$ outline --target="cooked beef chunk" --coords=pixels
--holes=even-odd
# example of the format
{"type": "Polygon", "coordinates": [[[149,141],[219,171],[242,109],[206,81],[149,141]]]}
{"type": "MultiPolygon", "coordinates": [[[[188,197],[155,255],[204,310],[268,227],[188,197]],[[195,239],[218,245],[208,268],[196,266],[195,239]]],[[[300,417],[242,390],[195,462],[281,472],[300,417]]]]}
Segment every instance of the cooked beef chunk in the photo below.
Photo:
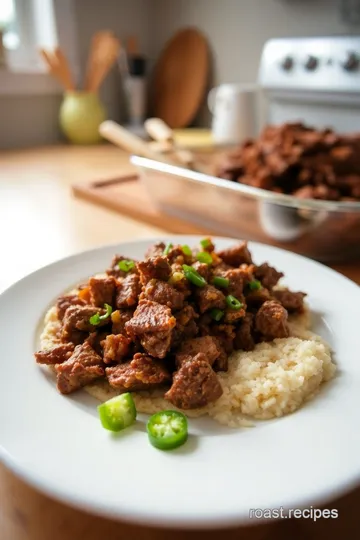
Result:
{"type": "Polygon", "coordinates": [[[171,248],[166,256],[169,261],[170,264],[179,264],[179,265],[192,263],[191,262],[193,257],[186,256],[183,251],[180,245],[176,246],[174,246],[171,248]]]}
{"type": "Polygon", "coordinates": [[[66,310],[71,306],[83,306],[86,304],[85,301],[80,298],[77,294],[72,294],[74,295],[70,295],[60,296],[56,303],[58,319],[61,321],[63,320],[66,310]]]}
{"type": "Polygon", "coordinates": [[[247,246],[247,242],[243,241],[237,245],[218,252],[219,257],[227,264],[234,267],[239,267],[242,263],[251,264],[252,262],[252,258],[247,246]]]}
{"type": "Polygon", "coordinates": [[[238,299],[243,303],[244,307],[243,307],[238,310],[227,308],[225,312],[225,316],[223,320],[226,323],[234,324],[237,323],[245,316],[246,312],[246,306],[242,297],[238,299]]]}
{"type": "Polygon", "coordinates": [[[162,256],[165,248],[166,246],[164,242],[159,242],[150,246],[148,249],[145,254],[145,259],[146,259],[154,257],[162,256]]]}
{"type": "Polygon", "coordinates": [[[215,401],[222,395],[223,391],[218,379],[206,358],[201,352],[190,361],[183,364],[178,371],[174,373],[172,386],[165,396],[172,404],[181,409],[187,410],[205,406],[210,403],[215,401]]]}
{"type": "Polygon", "coordinates": [[[112,334],[126,334],[125,324],[130,320],[133,316],[134,311],[130,309],[126,310],[118,310],[114,311],[111,315],[112,329],[112,334]]]}
{"type": "Polygon", "coordinates": [[[140,336],[141,342],[144,348],[151,354],[162,359],[170,348],[171,340],[171,333],[176,324],[176,319],[171,314],[171,310],[166,306],[146,300],[141,300],[132,319],[125,325],[127,333],[133,338],[140,336]]]}
{"type": "Polygon", "coordinates": [[[67,360],[72,354],[75,348],[73,343],[65,343],[56,345],[50,349],[45,350],[41,350],[35,353],[35,358],[37,363],[42,364],[52,365],[59,364],[67,360]]]}
{"type": "Polygon", "coordinates": [[[188,304],[186,304],[183,308],[183,309],[179,311],[174,314],[176,318],[177,324],[182,325],[180,326],[186,327],[192,320],[196,320],[199,316],[192,305],[188,304]]]}
{"type": "Polygon", "coordinates": [[[94,314],[104,315],[106,310],[93,306],[70,306],[66,311],[63,322],[61,337],[63,342],[72,341],[75,343],[74,338],[79,335],[79,331],[84,332],[93,332],[98,328],[109,323],[110,317],[104,321],[100,321],[98,325],[95,326],[90,323],[90,319],[94,314]]]}
{"type": "Polygon", "coordinates": [[[308,199],[315,198],[314,187],[315,186],[306,185],[301,187],[293,192],[293,195],[301,199],[308,199]]]}
{"type": "Polygon", "coordinates": [[[214,321],[209,313],[203,313],[199,318],[198,322],[199,332],[201,336],[203,336],[211,334],[211,329],[210,331],[211,326],[214,321]]]}
{"type": "Polygon", "coordinates": [[[103,359],[104,363],[109,364],[113,362],[119,363],[123,362],[126,357],[129,353],[131,341],[129,338],[121,334],[111,334],[106,337],[104,342],[103,349],[103,359]]]}
{"type": "Polygon", "coordinates": [[[198,326],[195,321],[194,319],[193,319],[189,321],[187,325],[183,327],[182,334],[182,339],[190,339],[195,337],[198,333],[198,326]]]}
{"type": "Polygon", "coordinates": [[[98,378],[104,376],[104,370],[102,366],[102,359],[87,342],[84,343],[76,347],[71,357],[61,364],[56,365],[55,368],[57,375],[57,389],[63,394],[68,394],[88,384],[98,378]]]}
{"type": "Polygon", "coordinates": [[[169,350],[172,342],[172,331],[165,331],[150,333],[146,333],[141,336],[141,344],[148,354],[156,358],[164,358],[169,350]]]}
{"type": "Polygon", "coordinates": [[[219,340],[225,351],[228,355],[231,354],[234,349],[233,343],[235,336],[235,326],[230,324],[219,324],[213,323],[210,328],[210,334],[216,336],[219,340]]]}
{"type": "Polygon", "coordinates": [[[171,268],[169,263],[166,257],[157,256],[159,257],[152,257],[146,260],[142,261],[138,263],[137,267],[140,273],[141,284],[145,284],[152,279],[156,279],[164,281],[168,280],[171,274],[171,268]]]}
{"type": "Polygon", "coordinates": [[[236,332],[235,340],[234,341],[234,345],[235,349],[249,351],[253,350],[255,346],[255,342],[253,336],[254,317],[251,313],[247,313],[241,322],[241,323],[236,332]]]}
{"type": "Polygon", "coordinates": [[[229,294],[240,300],[242,296],[244,288],[244,271],[240,269],[232,269],[225,272],[224,273],[223,277],[229,279],[229,286],[226,290],[227,294],[229,294]]]}
{"type": "Polygon", "coordinates": [[[221,340],[218,340],[219,344],[220,354],[216,360],[215,361],[212,367],[215,372],[222,371],[227,371],[228,369],[228,355],[225,350],[220,341],[221,340]]]}
{"type": "Polygon", "coordinates": [[[266,288],[270,290],[277,284],[280,278],[284,276],[283,272],[278,272],[275,268],[271,267],[268,263],[264,263],[257,267],[255,271],[255,276],[262,284],[266,288]]]}
{"type": "Polygon", "coordinates": [[[112,276],[105,278],[98,278],[94,277],[90,278],[89,282],[89,286],[91,302],[92,306],[103,307],[105,303],[106,303],[112,306],[113,305],[116,286],[116,279],[112,276]]]}
{"type": "Polygon", "coordinates": [[[152,359],[147,354],[136,353],[131,361],[112,367],[106,368],[106,373],[110,386],[123,392],[132,391],[145,390],[165,384],[171,380],[170,374],[162,361],[152,359]]]}
{"type": "Polygon", "coordinates": [[[233,267],[223,262],[218,263],[220,264],[215,265],[212,269],[213,275],[215,276],[226,277],[226,274],[228,270],[232,270],[234,268],[233,267]]]}
{"type": "Polygon", "coordinates": [[[266,301],[261,307],[257,313],[255,319],[255,324],[256,330],[262,334],[266,338],[271,339],[288,337],[289,333],[287,322],[288,315],[286,310],[276,301],[266,301]]]}
{"type": "Polygon", "coordinates": [[[198,332],[198,327],[195,321],[199,316],[191,305],[185,305],[183,309],[179,311],[174,313],[176,320],[176,325],[172,333],[172,341],[171,345],[175,348],[181,344],[183,340],[192,338],[196,336],[198,332]]]}
{"type": "MultiPolygon", "coordinates": [[[[326,185],[316,185],[313,190],[313,194],[314,198],[318,199],[327,200],[339,200],[340,196],[340,191],[337,189],[332,188],[326,185]]],[[[322,181],[321,178],[322,175],[320,173],[320,177],[319,181],[322,181]]]]}
{"type": "Polygon", "coordinates": [[[185,360],[186,361],[189,357],[193,358],[199,353],[203,353],[205,356],[209,364],[212,365],[215,361],[222,353],[222,349],[219,342],[215,337],[209,336],[204,336],[184,341],[176,355],[176,363],[179,368],[185,360]]]}
{"type": "Polygon", "coordinates": [[[117,287],[115,303],[118,309],[124,308],[128,308],[134,306],[138,303],[138,297],[141,291],[140,279],[137,274],[131,274],[120,280],[117,287]]]}
{"type": "Polygon", "coordinates": [[[287,289],[282,290],[278,290],[272,291],[272,296],[281,303],[282,306],[290,313],[296,312],[300,312],[300,313],[304,311],[304,303],[303,301],[306,294],[302,292],[293,292],[287,289]]]}
{"type": "Polygon", "coordinates": [[[111,263],[110,267],[106,272],[108,275],[117,277],[117,278],[121,277],[125,277],[129,275],[130,274],[138,273],[136,263],[133,268],[126,272],[121,270],[120,269],[118,265],[119,262],[125,260],[131,260],[135,262],[135,263],[138,262],[134,259],[130,259],[126,257],[119,255],[115,255],[111,263]]]}
{"type": "Polygon", "coordinates": [[[196,261],[196,262],[192,264],[192,265],[198,273],[199,274],[208,282],[210,281],[211,275],[211,268],[212,267],[207,264],[196,261]]]}
{"type": "Polygon", "coordinates": [[[87,332],[82,331],[74,329],[71,329],[69,332],[65,333],[61,329],[60,334],[61,341],[65,343],[70,342],[74,344],[75,346],[84,343],[87,338],[89,337],[89,333],[87,332]]]}
{"type": "Polygon", "coordinates": [[[176,319],[171,314],[171,310],[166,306],[146,300],[142,300],[135,311],[132,319],[125,325],[127,333],[131,336],[142,335],[146,333],[169,331],[176,325],[176,319]]]}
{"type": "Polygon", "coordinates": [[[168,306],[170,309],[178,310],[182,308],[184,303],[184,294],[176,289],[172,286],[166,282],[153,279],[154,280],[150,280],[144,289],[142,296],[143,297],[151,301],[168,306]]]}
{"type": "Polygon", "coordinates": [[[85,341],[88,342],[91,347],[102,357],[103,355],[103,348],[105,340],[108,335],[108,331],[106,330],[101,330],[103,331],[92,332],[85,341]]]}
{"type": "Polygon", "coordinates": [[[244,286],[245,286],[254,279],[255,265],[251,264],[242,264],[239,269],[242,273],[244,286]]]}
{"type": "Polygon", "coordinates": [[[247,284],[254,279],[254,273],[255,266],[251,264],[243,264],[238,268],[233,268],[225,263],[221,263],[214,268],[213,271],[214,276],[218,276],[223,277],[229,279],[229,288],[225,289],[226,294],[230,294],[238,298],[241,296],[247,284]]]}
{"type": "Polygon", "coordinates": [[[204,313],[206,311],[214,308],[223,309],[226,307],[226,302],[224,294],[218,289],[211,285],[205,285],[204,287],[196,289],[195,293],[199,308],[200,313],[204,313]]]}
{"type": "Polygon", "coordinates": [[[269,291],[265,288],[261,288],[261,289],[253,291],[248,292],[245,297],[246,303],[249,309],[258,309],[262,304],[268,300],[271,300],[271,296],[269,291]]]}

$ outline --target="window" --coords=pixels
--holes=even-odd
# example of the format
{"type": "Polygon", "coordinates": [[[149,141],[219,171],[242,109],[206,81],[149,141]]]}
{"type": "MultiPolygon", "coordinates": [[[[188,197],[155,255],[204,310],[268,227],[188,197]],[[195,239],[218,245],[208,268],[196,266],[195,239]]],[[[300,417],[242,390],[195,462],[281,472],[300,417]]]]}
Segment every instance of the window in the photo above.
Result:
{"type": "Polygon", "coordinates": [[[39,46],[50,47],[56,46],[58,41],[54,12],[54,0],[0,0],[0,17],[3,16],[3,44],[5,48],[6,62],[10,70],[14,71],[29,72],[39,71],[43,69],[38,52],[39,46]]]}
{"type": "Polygon", "coordinates": [[[76,35],[77,31],[74,9],[74,0],[0,0],[0,27],[5,55],[5,67],[0,63],[0,95],[12,93],[20,94],[47,93],[59,92],[60,88],[46,72],[46,67],[41,59],[38,51],[40,47],[51,48],[60,45],[72,66],[74,77],[78,78],[79,70],[78,55],[76,35]]]}
{"type": "Polygon", "coordinates": [[[5,49],[10,50],[14,50],[18,48],[19,44],[19,38],[17,26],[16,21],[16,17],[14,0],[1,0],[0,5],[0,30],[2,33],[3,45],[5,49]]]}

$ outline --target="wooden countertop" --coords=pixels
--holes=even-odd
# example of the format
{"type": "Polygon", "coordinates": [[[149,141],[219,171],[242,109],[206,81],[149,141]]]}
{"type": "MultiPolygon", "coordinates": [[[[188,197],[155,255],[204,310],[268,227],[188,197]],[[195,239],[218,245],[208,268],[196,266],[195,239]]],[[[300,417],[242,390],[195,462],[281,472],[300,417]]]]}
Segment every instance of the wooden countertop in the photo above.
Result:
{"type": "MultiPolygon", "coordinates": [[[[131,239],[162,235],[164,231],[135,221],[71,197],[70,184],[113,177],[119,174],[133,171],[126,154],[111,146],[104,145],[95,147],[76,147],[62,146],[0,153],[0,242],[1,254],[0,291],[30,272],[53,261],[76,252],[109,243],[131,239]]],[[[24,483],[0,465],[0,540],[77,540],[83,537],[87,540],[131,538],[138,540],[161,540],[166,539],[211,540],[223,537],[224,531],[192,531],[185,532],[141,527],[115,522],[89,515],[49,499],[24,483]]],[[[232,529],[226,532],[228,540],[233,540],[241,538],[256,540],[315,538],[325,536],[329,539],[356,537],[360,532],[356,500],[360,500],[358,492],[357,498],[349,495],[328,506],[339,509],[339,520],[320,520],[316,523],[305,520],[287,520],[251,528],[232,529]]],[[[360,284],[360,265],[342,265],[335,268],[360,284]]]]}

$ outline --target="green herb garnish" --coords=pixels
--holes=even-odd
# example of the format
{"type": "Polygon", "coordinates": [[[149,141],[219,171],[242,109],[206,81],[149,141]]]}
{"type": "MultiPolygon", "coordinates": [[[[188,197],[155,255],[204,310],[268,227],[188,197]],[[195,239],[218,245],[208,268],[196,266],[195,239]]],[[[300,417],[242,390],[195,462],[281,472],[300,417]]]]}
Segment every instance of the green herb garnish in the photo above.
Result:
{"type": "Polygon", "coordinates": [[[213,284],[218,287],[225,288],[227,288],[229,285],[229,279],[218,276],[215,276],[213,279],[213,284]]]}
{"type": "Polygon", "coordinates": [[[243,306],[243,304],[237,299],[233,296],[232,295],[228,295],[226,298],[226,302],[229,307],[234,310],[238,310],[242,308],[243,306]]]}
{"type": "Polygon", "coordinates": [[[112,312],[112,307],[108,304],[105,303],[104,305],[104,309],[106,309],[106,313],[103,315],[99,315],[99,313],[95,313],[94,315],[90,317],[89,322],[94,326],[98,325],[100,322],[105,320],[109,318],[112,312]]]}
{"type": "Polygon", "coordinates": [[[118,266],[120,270],[126,273],[133,269],[135,266],[135,262],[131,260],[122,260],[118,262],[118,266]]]}
{"type": "Polygon", "coordinates": [[[169,244],[168,242],[165,248],[164,247],[163,255],[166,256],[168,255],[173,246],[173,244],[169,242],[169,244]]]}
{"type": "Polygon", "coordinates": [[[182,249],[183,253],[187,256],[191,256],[192,254],[191,248],[187,245],[183,245],[181,249],[182,249]]]}
{"type": "Polygon", "coordinates": [[[205,279],[191,266],[185,265],[186,264],[182,265],[182,266],[185,276],[190,282],[199,287],[204,287],[207,283],[205,279]]]}
{"type": "Polygon", "coordinates": [[[224,311],[221,310],[216,308],[213,308],[209,313],[212,318],[213,319],[218,322],[219,321],[223,318],[224,314],[224,311]]]}
{"type": "Polygon", "coordinates": [[[204,263],[210,265],[213,261],[213,260],[211,256],[208,252],[204,251],[205,252],[199,252],[197,255],[197,260],[202,263],[204,263]]]}
{"type": "Polygon", "coordinates": [[[262,288],[261,282],[258,280],[253,280],[249,283],[249,287],[251,291],[256,291],[262,288]]]}
{"type": "Polygon", "coordinates": [[[200,243],[203,248],[204,249],[209,248],[212,244],[210,239],[206,238],[202,240],[201,239],[200,243]]]}

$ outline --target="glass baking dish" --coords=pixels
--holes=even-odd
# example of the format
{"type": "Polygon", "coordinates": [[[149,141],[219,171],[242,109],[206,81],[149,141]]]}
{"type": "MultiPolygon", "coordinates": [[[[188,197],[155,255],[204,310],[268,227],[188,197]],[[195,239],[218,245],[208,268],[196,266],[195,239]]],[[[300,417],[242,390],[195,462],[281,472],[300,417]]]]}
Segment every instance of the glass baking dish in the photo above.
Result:
{"type": "Polygon", "coordinates": [[[159,210],[168,215],[185,220],[201,227],[208,228],[211,233],[256,241],[280,247],[323,262],[340,262],[360,259],[360,202],[342,202],[302,199],[240,184],[165,163],[136,156],[131,156],[131,162],[138,168],[141,181],[159,210]]]}

